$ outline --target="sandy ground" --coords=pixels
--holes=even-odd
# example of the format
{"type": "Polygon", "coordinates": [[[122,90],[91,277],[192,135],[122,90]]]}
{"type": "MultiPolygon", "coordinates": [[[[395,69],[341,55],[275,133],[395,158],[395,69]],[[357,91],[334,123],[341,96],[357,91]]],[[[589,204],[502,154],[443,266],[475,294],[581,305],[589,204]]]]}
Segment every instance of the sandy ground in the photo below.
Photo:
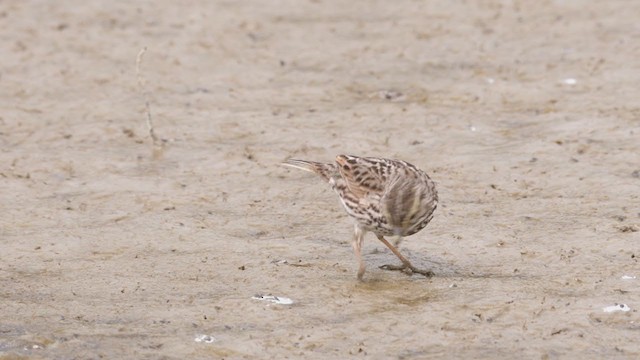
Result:
{"type": "Polygon", "coordinates": [[[640,102],[640,3],[631,1],[223,1],[113,1],[0,1],[0,359],[182,358],[370,358],[374,359],[473,358],[587,359],[640,357],[640,314],[640,102]],[[277,165],[288,157],[329,161],[341,153],[405,159],[428,171],[438,184],[441,203],[430,226],[404,241],[402,250],[417,264],[434,270],[432,279],[381,270],[377,266],[397,260],[370,234],[365,245],[366,281],[358,284],[351,246],[352,225],[328,186],[311,175],[277,165]],[[145,91],[163,148],[155,157],[145,122],[145,91]],[[279,305],[251,298],[257,294],[292,298],[293,305],[279,305]],[[141,65],[142,90],[136,76],[136,55],[147,46],[141,65]],[[623,303],[627,311],[605,312],[604,307],[623,303]]]}

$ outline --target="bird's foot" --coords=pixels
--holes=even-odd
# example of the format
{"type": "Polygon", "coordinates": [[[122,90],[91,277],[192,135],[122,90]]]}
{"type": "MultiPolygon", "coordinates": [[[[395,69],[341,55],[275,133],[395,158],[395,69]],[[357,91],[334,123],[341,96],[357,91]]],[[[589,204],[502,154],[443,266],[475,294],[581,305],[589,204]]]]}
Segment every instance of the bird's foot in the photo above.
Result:
{"type": "Polygon", "coordinates": [[[407,275],[420,274],[426,277],[431,277],[435,275],[432,271],[428,270],[419,269],[410,264],[405,264],[401,265],[383,265],[378,268],[393,271],[401,271],[407,275]]]}

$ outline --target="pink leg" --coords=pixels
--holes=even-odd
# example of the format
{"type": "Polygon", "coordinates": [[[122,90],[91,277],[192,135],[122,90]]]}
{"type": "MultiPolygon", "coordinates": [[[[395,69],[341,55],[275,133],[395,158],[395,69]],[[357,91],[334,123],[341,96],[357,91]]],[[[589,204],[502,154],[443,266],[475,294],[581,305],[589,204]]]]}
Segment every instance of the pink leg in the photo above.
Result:
{"type": "MultiPolygon", "coordinates": [[[[400,270],[409,274],[416,273],[422,274],[426,277],[430,277],[434,275],[433,271],[419,269],[415,267],[390,243],[382,236],[378,235],[378,239],[390,249],[401,261],[404,264],[400,266],[394,265],[384,265],[380,267],[388,270],[400,270]]],[[[399,244],[399,239],[395,241],[399,244]]]]}
{"type": "Polygon", "coordinates": [[[361,228],[356,224],[355,226],[354,237],[352,245],[359,265],[357,276],[358,280],[362,281],[365,270],[365,265],[363,260],[361,251],[364,240],[364,238],[366,231],[361,228]]]}

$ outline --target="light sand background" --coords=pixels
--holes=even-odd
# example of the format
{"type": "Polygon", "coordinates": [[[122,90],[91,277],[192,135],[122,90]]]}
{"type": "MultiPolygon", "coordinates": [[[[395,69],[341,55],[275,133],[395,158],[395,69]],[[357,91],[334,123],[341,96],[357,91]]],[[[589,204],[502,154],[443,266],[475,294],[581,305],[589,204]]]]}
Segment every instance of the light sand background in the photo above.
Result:
{"type": "Polygon", "coordinates": [[[640,2],[628,1],[112,1],[0,1],[0,359],[182,358],[370,358],[374,359],[473,358],[637,358],[640,354],[640,231],[640,2]],[[398,261],[370,234],[365,244],[366,281],[358,284],[351,246],[352,225],[328,186],[309,174],[277,165],[288,157],[329,161],[341,153],[405,159],[428,171],[438,184],[441,201],[432,224],[403,243],[402,250],[418,265],[434,269],[434,279],[381,270],[377,266],[398,261]],[[145,121],[145,98],[136,79],[136,55],[146,46],[141,69],[157,134],[166,141],[162,155],[154,159],[145,121]],[[292,298],[294,305],[278,305],[252,299],[257,294],[292,298]],[[606,313],[603,307],[624,303],[632,310],[606,313]],[[194,341],[200,335],[212,336],[212,343],[194,341]]]}

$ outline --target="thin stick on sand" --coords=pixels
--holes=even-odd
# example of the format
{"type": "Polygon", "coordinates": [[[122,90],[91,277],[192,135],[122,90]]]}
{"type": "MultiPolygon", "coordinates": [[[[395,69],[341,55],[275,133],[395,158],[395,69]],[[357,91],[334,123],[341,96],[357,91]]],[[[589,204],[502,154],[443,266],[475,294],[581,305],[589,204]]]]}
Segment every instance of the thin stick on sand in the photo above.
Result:
{"type": "Polygon", "coordinates": [[[150,137],[151,137],[153,145],[153,155],[154,159],[159,158],[162,154],[164,145],[164,141],[158,137],[155,133],[150,108],[149,95],[146,89],[145,85],[146,83],[140,71],[140,66],[142,62],[143,56],[148,49],[145,47],[140,50],[137,56],[136,61],[136,72],[139,89],[142,94],[144,98],[145,103],[146,121],[150,137]]]}

